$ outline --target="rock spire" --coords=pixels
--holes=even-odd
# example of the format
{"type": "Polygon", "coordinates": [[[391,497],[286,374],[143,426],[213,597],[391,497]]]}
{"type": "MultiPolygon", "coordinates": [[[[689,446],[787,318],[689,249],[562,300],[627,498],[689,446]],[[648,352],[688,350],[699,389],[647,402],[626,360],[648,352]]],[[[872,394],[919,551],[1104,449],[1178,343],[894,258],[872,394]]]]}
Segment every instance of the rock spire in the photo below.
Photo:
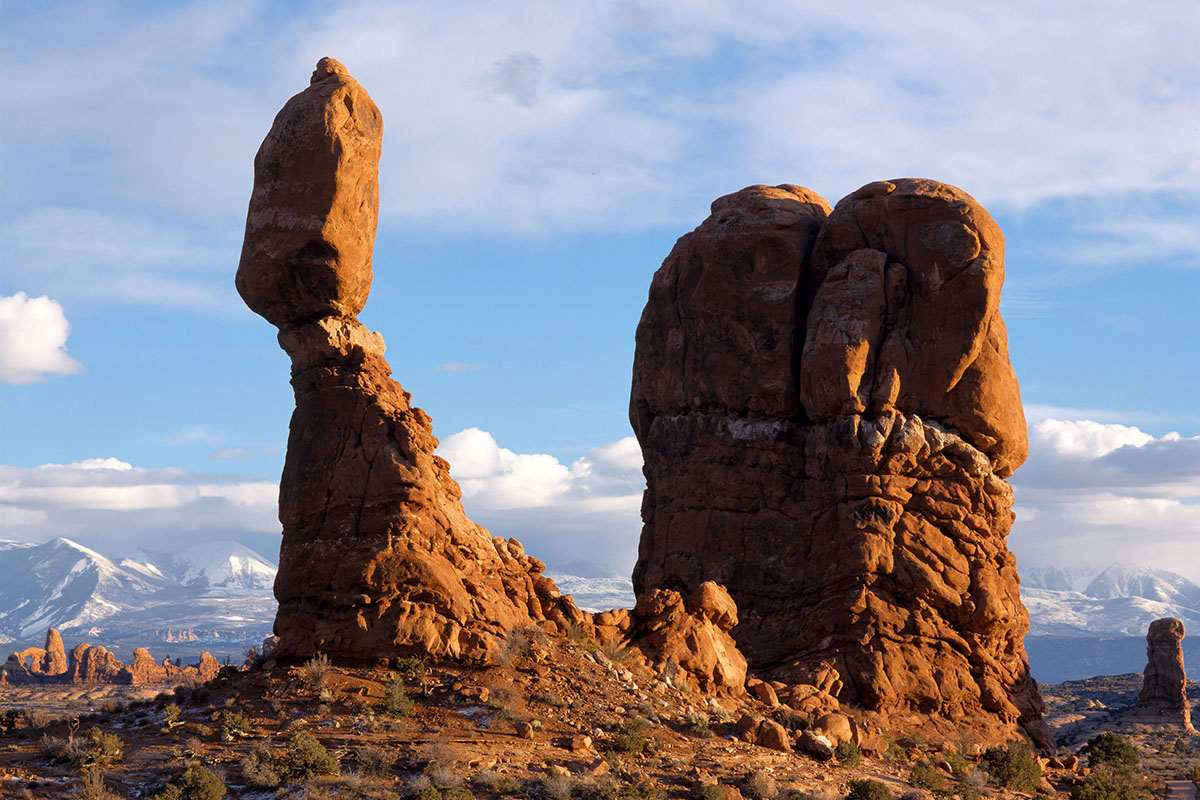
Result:
{"type": "Polygon", "coordinates": [[[507,630],[531,623],[563,630],[585,617],[542,573],[545,564],[526,555],[518,541],[494,538],[467,518],[446,460],[436,456],[430,418],[390,376],[382,338],[356,320],[369,294],[378,204],[378,168],[383,130],[382,118],[371,98],[338,61],[321,59],[309,87],[287,102],[258,151],[237,287],[248,306],[279,328],[279,343],[291,358],[295,399],[279,501],[283,536],[275,593],[278,600],[276,658],[304,658],[320,651],[344,660],[373,660],[412,653],[485,660],[496,653],[507,630]]]}
{"type": "Polygon", "coordinates": [[[634,586],[639,595],[661,588],[687,594],[708,580],[726,585],[740,612],[734,635],[755,674],[830,686],[840,700],[880,712],[965,720],[994,734],[1022,728],[1044,749],[1052,745],[1022,645],[1029,621],[1020,599],[1015,561],[1006,544],[1014,495],[1005,480],[1026,458],[1026,428],[999,308],[1005,239],[987,212],[964,191],[935,181],[904,179],[868,184],[834,206],[799,185],[753,186],[714,201],[710,217],[678,241],[654,277],[637,332],[630,416],[643,452],[647,486],[634,586]]]}
{"type": "Polygon", "coordinates": [[[1183,622],[1175,618],[1163,618],[1150,623],[1147,634],[1147,665],[1144,671],[1144,680],[1137,704],[1137,709],[1156,712],[1161,716],[1175,717],[1185,729],[1192,730],[1190,708],[1186,693],[1187,680],[1183,656],[1182,643],[1185,633],[1183,622]]]}

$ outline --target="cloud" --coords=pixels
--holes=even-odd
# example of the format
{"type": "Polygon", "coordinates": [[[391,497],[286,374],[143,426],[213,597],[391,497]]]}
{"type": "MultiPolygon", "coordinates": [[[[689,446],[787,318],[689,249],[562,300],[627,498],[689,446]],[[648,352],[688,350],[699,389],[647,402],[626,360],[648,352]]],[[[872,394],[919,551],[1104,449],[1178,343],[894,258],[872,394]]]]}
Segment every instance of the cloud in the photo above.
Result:
{"type": "Polygon", "coordinates": [[[525,52],[509,53],[495,63],[482,79],[482,83],[490,96],[503,95],[509,97],[519,105],[530,108],[538,103],[538,91],[543,69],[542,61],[532,54],[525,52]]]}
{"type": "Polygon", "coordinates": [[[278,487],[275,482],[240,479],[232,476],[193,472],[176,468],[146,469],[114,457],[87,459],[69,464],[46,464],[36,467],[0,466],[0,517],[12,537],[41,542],[60,535],[121,553],[160,544],[165,537],[192,541],[236,538],[253,541],[258,545],[278,534],[277,507],[278,487]]]}
{"type": "Polygon", "coordinates": [[[1088,420],[1065,420],[1049,418],[1038,420],[1030,429],[1030,460],[1013,476],[1017,518],[1009,542],[1021,563],[1073,565],[1122,560],[1176,571],[1200,583],[1200,437],[1181,437],[1177,432],[1156,437],[1132,426],[1088,420]]]}
{"type": "Polygon", "coordinates": [[[451,463],[451,474],[463,489],[463,503],[469,516],[496,535],[513,536],[524,542],[526,549],[559,570],[628,576],[633,566],[641,527],[640,510],[644,481],[641,471],[641,451],[633,436],[591,449],[568,465],[547,454],[520,454],[499,446],[489,433],[472,427],[445,438],[437,452],[451,463]]]}
{"type": "Polygon", "coordinates": [[[82,366],[67,354],[66,343],[70,333],[70,326],[60,304],[47,296],[31,298],[21,291],[11,296],[0,296],[0,382],[11,384],[43,383],[48,376],[77,374],[82,366]]]}

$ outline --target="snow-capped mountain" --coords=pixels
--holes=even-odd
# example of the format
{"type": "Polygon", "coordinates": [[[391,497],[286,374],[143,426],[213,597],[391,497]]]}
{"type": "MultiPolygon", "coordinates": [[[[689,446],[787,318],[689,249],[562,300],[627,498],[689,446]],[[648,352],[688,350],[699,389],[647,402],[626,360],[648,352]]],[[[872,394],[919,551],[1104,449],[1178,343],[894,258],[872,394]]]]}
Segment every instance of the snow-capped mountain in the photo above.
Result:
{"type": "Polygon", "coordinates": [[[636,599],[631,581],[623,578],[594,578],[548,572],[547,575],[553,579],[562,593],[572,595],[578,607],[589,612],[594,612],[622,608],[633,608],[636,599]]]}
{"type": "Polygon", "coordinates": [[[43,544],[34,544],[6,541],[0,544],[0,631],[19,640],[42,635],[50,625],[67,629],[85,629],[123,609],[140,607],[145,598],[169,586],[171,581],[142,565],[119,565],[97,552],[64,538],[59,538],[43,544]]]}
{"type": "Polygon", "coordinates": [[[236,542],[229,541],[199,543],[190,546],[175,554],[144,553],[145,560],[168,577],[186,586],[205,588],[242,589],[254,592],[271,591],[277,570],[276,566],[254,551],[236,542]]]}
{"type": "Polygon", "coordinates": [[[1189,631],[1200,632],[1200,587],[1180,575],[1164,570],[1125,563],[1115,563],[1102,570],[1084,567],[1041,567],[1022,570],[1021,594],[1030,615],[1032,636],[1080,637],[1097,636],[1144,637],[1150,622],[1163,617],[1175,617],[1182,620],[1189,631]]]}
{"type": "Polygon", "coordinates": [[[165,638],[207,636],[218,638],[241,632],[261,639],[261,630],[269,630],[276,610],[271,591],[276,569],[271,562],[243,545],[231,542],[199,543],[169,556],[123,558],[117,561],[70,540],[61,538],[41,544],[0,540],[0,638],[37,644],[51,625],[65,634],[104,636],[145,636],[165,638]]]}

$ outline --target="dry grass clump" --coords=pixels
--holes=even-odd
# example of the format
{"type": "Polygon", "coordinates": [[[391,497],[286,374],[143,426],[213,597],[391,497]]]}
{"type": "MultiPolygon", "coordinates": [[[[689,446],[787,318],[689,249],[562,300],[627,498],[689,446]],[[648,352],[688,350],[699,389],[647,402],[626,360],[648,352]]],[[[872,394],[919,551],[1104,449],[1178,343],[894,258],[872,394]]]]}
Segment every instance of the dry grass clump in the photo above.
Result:
{"type": "Polygon", "coordinates": [[[759,769],[746,776],[745,782],[747,795],[755,800],[773,800],[779,795],[779,787],[773,776],[765,770],[759,769]]]}
{"type": "Polygon", "coordinates": [[[301,667],[301,676],[304,682],[312,689],[319,690],[325,686],[331,664],[328,656],[323,653],[318,653],[304,663],[301,667]]]}

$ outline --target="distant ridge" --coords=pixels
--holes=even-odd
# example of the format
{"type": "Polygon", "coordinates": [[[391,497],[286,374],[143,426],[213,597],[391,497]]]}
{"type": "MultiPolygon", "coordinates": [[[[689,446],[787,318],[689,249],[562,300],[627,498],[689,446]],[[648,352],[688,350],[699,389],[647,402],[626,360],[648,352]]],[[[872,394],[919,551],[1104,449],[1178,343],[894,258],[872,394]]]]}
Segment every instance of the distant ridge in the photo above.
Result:
{"type": "Polygon", "coordinates": [[[1186,578],[1171,571],[1118,561],[1102,569],[1079,566],[1063,566],[1053,565],[1021,569],[1021,595],[1031,617],[1031,636],[1075,637],[1114,636],[1144,637],[1150,622],[1165,617],[1175,617],[1183,620],[1190,633],[1200,634],[1200,587],[1186,578]]]}
{"type": "Polygon", "coordinates": [[[276,606],[271,592],[276,566],[266,558],[236,542],[198,543],[174,554],[152,554],[116,560],[64,537],[40,544],[0,539],[0,640],[26,642],[39,640],[52,625],[66,635],[139,635],[167,639],[200,627],[206,635],[218,638],[236,630],[255,636],[270,628],[276,606]]]}

